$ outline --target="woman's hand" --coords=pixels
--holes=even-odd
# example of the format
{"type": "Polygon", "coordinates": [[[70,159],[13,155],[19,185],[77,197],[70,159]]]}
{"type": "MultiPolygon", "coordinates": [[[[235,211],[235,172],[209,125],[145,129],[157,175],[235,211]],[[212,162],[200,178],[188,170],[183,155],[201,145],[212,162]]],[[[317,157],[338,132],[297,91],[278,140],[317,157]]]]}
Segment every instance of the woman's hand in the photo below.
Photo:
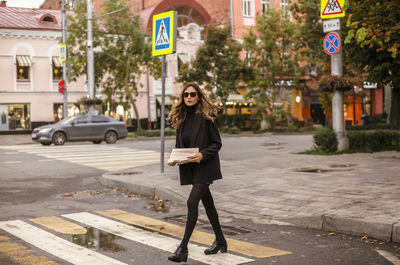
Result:
{"type": "Polygon", "coordinates": [[[168,166],[175,166],[176,164],[176,162],[168,162],[168,166]]]}
{"type": "Polygon", "coordinates": [[[192,162],[200,163],[200,162],[203,158],[203,156],[201,152],[197,153],[196,155],[190,156],[187,158],[191,160],[189,161],[192,162]]]}

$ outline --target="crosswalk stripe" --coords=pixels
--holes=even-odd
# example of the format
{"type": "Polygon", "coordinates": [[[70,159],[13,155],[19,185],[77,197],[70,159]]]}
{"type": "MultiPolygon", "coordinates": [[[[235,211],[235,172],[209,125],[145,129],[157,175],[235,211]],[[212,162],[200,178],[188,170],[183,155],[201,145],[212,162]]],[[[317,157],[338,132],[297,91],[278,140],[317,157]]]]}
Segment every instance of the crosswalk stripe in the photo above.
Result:
{"type": "Polygon", "coordinates": [[[12,260],[16,262],[21,265],[60,265],[56,262],[51,260],[44,256],[38,255],[33,251],[25,246],[11,241],[11,238],[4,236],[0,236],[0,253],[8,257],[12,260]]]}
{"type": "MultiPolygon", "coordinates": [[[[66,214],[61,216],[93,227],[125,238],[134,241],[166,251],[173,252],[180,243],[177,239],[171,238],[148,231],[134,227],[96,215],[86,212],[82,212],[80,213],[66,214]]],[[[189,258],[209,264],[222,265],[228,265],[241,264],[254,261],[250,259],[227,253],[209,256],[204,255],[205,248],[193,244],[189,244],[189,258]]]]}
{"type": "Polygon", "coordinates": [[[46,227],[60,233],[67,234],[77,235],[78,234],[85,234],[87,233],[87,229],[81,226],[61,218],[56,216],[45,216],[47,217],[43,217],[33,218],[29,220],[35,223],[46,227]]]}
{"type": "MultiPolygon", "coordinates": [[[[110,209],[112,210],[96,211],[94,213],[118,220],[154,231],[159,232],[180,238],[183,237],[184,231],[184,227],[172,224],[144,216],[138,215],[118,209],[110,209]]],[[[228,249],[231,251],[258,258],[266,258],[283,255],[292,254],[291,252],[263,246],[228,238],[227,237],[228,249]]],[[[195,230],[191,237],[191,241],[206,245],[211,245],[214,240],[215,236],[212,234],[196,230],[195,230]]]]}
{"type": "Polygon", "coordinates": [[[15,236],[20,238],[28,243],[45,251],[51,254],[67,261],[73,264],[86,265],[90,264],[103,265],[122,265],[126,264],[91,250],[85,248],[70,242],[20,220],[0,222],[0,228],[15,236]]]}
{"type": "MultiPolygon", "coordinates": [[[[101,146],[95,145],[78,145],[57,147],[49,148],[51,147],[35,146],[8,146],[6,148],[35,155],[43,156],[49,159],[54,159],[91,167],[107,171],[121,170],[131,167],[135,167],[159,163],[160,153],[153,150],[146,150],[132,149],[124,147],[105,145],[101,146]]],[[[46,162],[50,160],[41,160],[38,162],[46,162]]],[[[166,152],[165,157],[170,156],[166,152]]],[[[9,164],[17,162],[10,161],[9,164]]],[[[1,145],[0,148],[4,148],[1,145]]]]}

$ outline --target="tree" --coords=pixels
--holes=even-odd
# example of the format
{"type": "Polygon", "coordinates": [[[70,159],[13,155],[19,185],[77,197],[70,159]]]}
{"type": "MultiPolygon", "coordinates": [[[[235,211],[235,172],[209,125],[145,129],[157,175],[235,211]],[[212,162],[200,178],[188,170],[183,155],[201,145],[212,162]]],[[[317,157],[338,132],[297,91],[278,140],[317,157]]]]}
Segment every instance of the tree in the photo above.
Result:
{"type": "Polygon", "coordinates": [[[183,66],[181,74],[177,81],[183,83],[196,82],[200,85],[204,85],[207,90],[211,92],[211,97],[220,99],[224,109],[225,110],[226,103],[228,96],[238,88],[239,82],[241,79],[243,68],[243,62],[239,59],[239,54],[242,48],[240,44],[231,38],[230,27],[214,24],[210,24],[206,27],[204,44],[198,48],[195,60],[192,63],[192,68],[187,65],[183,66]]]}
{"type": "MultiPolygon", "coordinates": [[[[104,17],[94,31],[94,47],[98,47],[95,58],[95,78],[97,84],[103,86],[103,92],[107,97],[105,102],[111,102],[115,99],[126,108],[131,106],[134,110],[137,121],[137,128],[141,129],[138,111],[136,104],[136,98],[140,84],[140,75],[148,70],[153,77],[160,77],[160,64],[159,60],[151,55],[151,43],[147,41],[144,33],[140,27],[138,16],[132,14],[129,10],[125,9],[123,11],[110,15],[104,17]]],[[[84,39],[78,34],[69,37],[70,45],[74,47],[71,57],[76,64],[73,65],[75,75],[81,75],[86,73],[86,66],[82,59],[86,57],[86,45],[84,45],[84,39]]],[[[86,31],[85,24],[84,12],[79,10],[76,15],[72,24],[70,27],[75,29],[76,33],[86,31]]],[[[121,0],[107,0],[104,5],[104,13],[108,13],[125,7],[125,1],[121,0]]]]}
{"type": "MultiPolygon", "coordinates": [[[[253,70],[250,75],[251,77],[247,78],[247,82],[251,89],[248,96],[254,99],[257,104],[268,107],[262,111],[264,123],[269,114],[273,111],[273,105],[270,100],[271,92],[275,101],[281,101],[281,90],[285,88],[289,89],[293,86],[299,87],[301,78],[304,71],[300,71],[298,54],[294,52],[298,46],[298,41],[299,28],[297,24],[288,20],[285,13],[275,11],[271,8],[261,16],[257,17],[257,25],[249,31],[248,35],[244,37],[244,46],[245,50],[248,55],[244,62],[253,70]]],[[[261,129],[266,129],[263,125],[261,129]]]]}
{"type": "Polygon", "coordinates": [[[345,47],[351,55],[354,62],[359,64],[360,68],[368,75],[367,81],[373,82],[377,82],[383,85],[390,84],[392,88],[391,110],[389,116],[389,121],[392,128],[400,129],[400,29],[400,1],[396,0],[379,1],[367,0],[351,0],[346,14],[347,20],[345,30],[345,47]]]}

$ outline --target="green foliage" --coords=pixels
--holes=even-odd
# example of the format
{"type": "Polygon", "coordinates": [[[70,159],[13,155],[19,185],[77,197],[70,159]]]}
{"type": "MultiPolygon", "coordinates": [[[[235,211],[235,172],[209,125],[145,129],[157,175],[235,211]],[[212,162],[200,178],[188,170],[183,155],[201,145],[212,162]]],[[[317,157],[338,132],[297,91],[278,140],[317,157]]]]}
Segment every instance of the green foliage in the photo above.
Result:
{"type": "MultiPolygon", "coordinates": [[[[106,96],[105,103],[117,101],[126,108],[133,107],[138,122],[137,126],[140,128],[135,96],[138,96],[138,89],[141,85],[139,81],[141,74],[148,70],[155,78],[160,77],[160,64],[158,58],[151,55],[151,43],[146,40],[144,32],[140,28],[138,16],[133,14],[127,9],[116,13],[102,17],[100,21],[94,19],[93,35],[95,52],[95,78],[96,86],[103,86],[103,92],[106,96]],[[97,26],[101,23],[101,27],[97,26]]],[[[75,11],[75,15],[70,17],[71,23],[68,27],[69,36],[67,44],[71,47],[69,56],[73,80],[86,73],[86,31],[87,26],[86,21],[86,4],[81,4],[79,8],[75,11]]],[[[104,13],[108,13],[125,7],[125,1],[121,0],[107,0],[104,4],[104,13]]]]}
{"type": "Polygon", "coordinates": [[[242,49],[240,43],[232,39],[230,29],[230,27],[213,24],[209,24],[205,31],[205,37],[204,44],[198,48],[195,60],[192,62],[192,66],[186,65],[182,66],[182,73],[178,79],[180,83],[196,82],[200,85],[204,85],[207,90],[211,92],[211,97],[221,100],[224,109],[228,97],[230,93],[236,91],[236,90],[241,79],[244,66],[238,55],[242,49]]]}
{"type": "Polygon", "coordinates": [[[399,148],[400,146],[400,132],[395,130],[379,130],[370,132],[362,131],[352,131],[347,133],[349,140],[350,145],[350,149],[357,150],[364,150],[372,152],[377,151],[399,148]]]}
{"type": "Polygon", "coordinates": [[[390,129],[390,125],[385,123],[376,123],[378,124],[373,124],[352,126],[348,126],[347,125],[346,130],[355,131],[375,130],[381,129],[380,130],[386,129],[390,129]]]}
{"type": "Polygon", "coordinates": [[[393,88],[392,97],[392,105],[389,120],[392,128],[400,128],[400,49],[400,1],[396,0],[377,1],[371,0],[350,0],[349,7],[346,12],[347,20],[343,29],[345,40],[344,50],[351,56],[351,60],[356,64],[368,75],[367,81],[383,84],[391,84],[393,88]]]}
{"type": "MultiPolygon", "coordinates": [[[[137,130],[135,133],[136,136],[153,137],[160,137],[161,133],[161,130],[157,129],[147,130],[139,129],[141,130],[137,130]]],[[[164,132],[165,136],[174,136],[176,135],[176,131],[175,129],[167,128],[166,129],[164,132]]]]}
{"type": "Polygon", "coordinates": [[[274,111],[272,103],[282,101],[280,90],[287,88],[301,87],[300,77],[304,74],[298,63],[300,54],[294,52],[298,46],[298,34],[300,34],[298,24],[287,20],[285,14],[274,11],[272,8],[262,15],[257,17],[257,23],[256,27],[250,29],[249,33],[244,38],[244,49],[249,56],[245,59],[246,66],[247,64],[250,70],[246,73],[246,80],[250,88],[248,92],[247,96],[255,101],[255,106],[253,114],[263,120],[272,119],[274,121],[275,117],[268,117],[270,113],[274,111]]]}
{"type": "Polygon", "coordinates": [[[322,127],[314,134],[313,138],[316,149],[326,152],[333,152],[337,151],[338,143],[338,141],[335,133],[332,128],[328,127],[322,127]]]}
{"type": "Polygon", "coordinates": [[[225,128],[230,128],[234,127],[238,128],[242,130],[250,129],[252,127],[250,126],[255,126],[254,123],[255,121],[252,120],[250,114],[241,114],[233,115],[223,114],[219,114],[216,119],[216,123],[220,129],[225,128]]]}
{"type": "Polygon", "coordinates": [[[233,127],[232,128],[228,128],[227,133],[230,134],[239,134],[240,133],[240,129],[233,127]]]}

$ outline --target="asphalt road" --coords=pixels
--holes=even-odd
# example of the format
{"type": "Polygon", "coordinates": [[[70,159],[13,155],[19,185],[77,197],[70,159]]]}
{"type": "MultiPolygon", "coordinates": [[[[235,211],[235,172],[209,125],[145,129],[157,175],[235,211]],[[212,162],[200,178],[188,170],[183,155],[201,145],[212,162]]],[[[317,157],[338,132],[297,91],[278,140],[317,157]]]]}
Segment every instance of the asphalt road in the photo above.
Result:
{"type": "MultiPolygon", "coordinates": [[[[67,238],[67,235],[55,232],[48,228],[34,224],[32,218],[55,216],[80,212],[91,212],[112,209],[118,209],[178,225],[183,227],[186,211],[185,205],[172,202],[160,202],[155,198],[144,198],[126,191],[106,188],[101,185],[97,178],[106,171],[97,168],[46,157],[42,155],[17,150],[18,146],[11,146],[7,149],[0,149],[0,221],[21,220],[40,228],[62,238],[67,238]]],[[[230,238],[291,252],[293,254],[266,258],[246,257],[254,260],[251,264],[319,264],[394,264],[380,254],[398,255],[400,249],[396,244],[372,239],[333,233],[331,234],[316,230],[271,223],[266,220],[264,224],[254,223],[250,220],[237,219],[221,211],[220,216],[226,235],[230,238]]],[[[74,237],[72,241],[85,247],[127,264],[172,264],[166,260],[170,253],[99,230],[86,225],[87,234],[74,237]]],[[[59,264],[72,264],[57,256],[49,253],[5,231],[0,229],[0,258],[0,264],[52,264],[47,262],[53,261],[59,264]],[[49,259],[44,261],[38,257],[49,259]]],[[[258,137],[236,138],[238,137],[224,138],[221,159],[232,160],[255,157],[259,155],[261,143],[258,137]]],[[[111,146],[102,143],[101,148],[118,147],[118,148],[159,151],[160,145],[158,140],[135,141],[125,140],[111,146]]],[[[271,143],[290,141],[299,141],[292,151],[297,152],[308,148],[311,143],[309,135],[300,135],[300,140],[289,137],[271,138],[271,143]]],[[[202,208],[197,229],[206,232],[211,232],[205,213],[202,208]]],[[[89,143],[69,143],[65,145],[73,150],[87,147],[89,143]]],[[[167,139],[166,150],[170,150],[174,144],[174,139],[167,139]]],[[[199,261],[189,260],[189,264],[206,264],[199,261]]],[[[54,151],[57,147],[39,147],[54,151]]]]}

